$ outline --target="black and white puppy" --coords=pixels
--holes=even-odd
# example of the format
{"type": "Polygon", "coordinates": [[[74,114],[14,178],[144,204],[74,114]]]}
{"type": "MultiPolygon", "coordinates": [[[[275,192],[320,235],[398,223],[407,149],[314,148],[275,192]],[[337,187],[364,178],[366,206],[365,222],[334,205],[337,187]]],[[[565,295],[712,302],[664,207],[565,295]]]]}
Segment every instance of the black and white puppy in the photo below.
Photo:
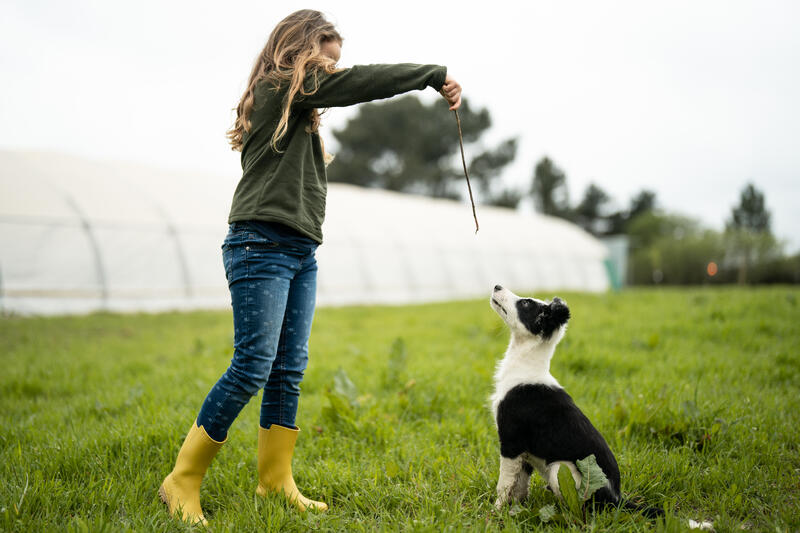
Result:
{"type": "Polygon", "coordinates": [[[511,338],[507,351],[497,367],[495,378],[495,391],[491,398],[491,406],[500,439],[500,469],[495,506],[499,509],[508,501],[523,501],[528,495],[530,477],[534,468],[541,474],[550,489],[560,497],[557,473],[561,463],[569,467],[576,485],[580,484],[581,476],[574,463],[593,454],[609,482],[594,494],[594,502],[616,504],[620,502],[620,472],[614,456],[604,438],[575,404],[570,396],[550,373],[550,362],[557,344],[564,336],[570,315],[566,302],[556,297],[550,303],[531,298],[522,298],[497,284],[491,296],[491,305],[510,328],[511,338]]]}

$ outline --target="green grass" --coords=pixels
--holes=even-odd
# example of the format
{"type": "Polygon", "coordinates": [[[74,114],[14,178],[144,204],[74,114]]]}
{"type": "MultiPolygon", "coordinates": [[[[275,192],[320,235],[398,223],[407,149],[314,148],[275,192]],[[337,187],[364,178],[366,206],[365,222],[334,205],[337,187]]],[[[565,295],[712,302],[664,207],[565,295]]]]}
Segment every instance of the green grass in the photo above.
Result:
{"type": "MultiPolygon", "coordinates": [[[[618,531],[679,530],[688,518],[713,520],[717,531],[800,531],[800,291],[794,288],[767,289],[634,290],[604,295],[566,294],[574,319],[553,360],[552,371],[607,439],[621,466],[623,491],[632,498],[672,509],[666,523],[652,523],[639,516],[608,510],[582,520],[542,523],[538,509],[555,501],[538,477],[533,478],[530,498],[522,507],[497,513],[492,508],[498,469],[498,443],[487,404],[494,366],[507,344],[507,331],[485,300],[403,307],[361,307],[318,310],[311,339],[311,362],[304,381],[298,423],[302,430],[294,459],[295,478],[306,495],[330,503],[328,514],[298,514],[276,498],[262,500],[255,497],[258,400],[251,401],[232,428],[227,443],[211,466],[200,495],[213,531],[452,531],[595,530],[618,531]],[[338,369],[343,369],[357,390],[348,390],[338,369]]],[[[156,494],[207,391],[226,368],[231,355],[232,327],[229,312],[75,316],[69,318],[0,318],[0,529],[22,531],[184,531],[193,528],[170,519],[156,494]]]]}

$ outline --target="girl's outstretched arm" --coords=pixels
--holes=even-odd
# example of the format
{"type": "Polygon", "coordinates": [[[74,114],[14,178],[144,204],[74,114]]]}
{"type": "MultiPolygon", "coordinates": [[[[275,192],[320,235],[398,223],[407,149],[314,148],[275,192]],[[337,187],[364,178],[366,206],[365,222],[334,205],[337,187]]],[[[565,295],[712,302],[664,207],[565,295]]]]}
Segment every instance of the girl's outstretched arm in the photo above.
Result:
{"type": "MultiPolygon", "coordinates": [[[[299,96],[292,107],[300,108],[316,108],[339,107],[385,98],[413,90],[420,90],[431,87],[440,92],[446,85],[446,80],[452,81],[448,90],[452,95],[456,90],[453,86],[454,81],[445,75],[447,71],[445,66],[403,63],[397,64],[358,65],[331,74],[319,73],[316,78],[312,75],[306,78],[304,90],[313,94],[299,96]],[[314,92],[314,84],[318,86],[314,92]]],[[[456,83],[458,97],[460,101],[460,86],[456,83]]],[[[452,106],[455,102],[448,99],[452,106]]]]}

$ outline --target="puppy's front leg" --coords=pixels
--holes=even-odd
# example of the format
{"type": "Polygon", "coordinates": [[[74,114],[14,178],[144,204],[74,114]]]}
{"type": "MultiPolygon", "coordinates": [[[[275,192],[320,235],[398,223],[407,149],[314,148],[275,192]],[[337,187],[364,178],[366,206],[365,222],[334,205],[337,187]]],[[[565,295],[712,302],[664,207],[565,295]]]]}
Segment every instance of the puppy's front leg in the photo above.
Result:
{"type": "Polygon", "coordinates": [[[500,461],[500,469],[499,478],[497,486],[497,499],[495,503],[495,507],[498,511],[507,502],[518,478],[522,473],[523,463],[523,459],[521,455],[515,458],[508,458],[501,456],[500,461]]]}

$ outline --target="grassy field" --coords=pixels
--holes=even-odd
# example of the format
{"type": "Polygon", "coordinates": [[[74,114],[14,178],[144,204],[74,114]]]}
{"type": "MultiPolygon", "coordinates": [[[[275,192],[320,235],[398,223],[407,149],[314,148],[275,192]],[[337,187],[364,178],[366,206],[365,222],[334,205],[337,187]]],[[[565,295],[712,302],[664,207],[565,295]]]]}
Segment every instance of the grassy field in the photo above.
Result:
{"type": "MultiPolygon", "coordinates": [[[[487,402],[494,367],[507,342],[507,331],[486,300],[406,307],[362,307],[318,310],[311,339],[311,362],[304,381],[298,424],[302,429],[294,462],[296,482],[308,496],[326,500],[332,509],[326,514],[298,514],[276,498],[261,500],[255,496],[258,401],[252,401],[237,420],[203,484],[202,501],[213,531],[516,531],[531,530],[680,531],[688,518],[712,520],[717,531],[799,531],[800,523],[800,289],[749,289],[634,290],[604,295],[565,294],[574,319],[553,361],[552,372],[606,437],[621,466],[623,491],[630,498],[670,509],[666,521],[650,522],[640,516],[609,510],[585,517],[569,514],[535,476],[527,503],[499,513],[492,508],[498,469],[498,444],[487,402]],[[544,523],[539,509],[555,502],[560,515],[544,523]]],[[[146,315],[97,314],[84,317],[0,318],[0,531],[184,531],[193,528],[170,519],[156,494],[206,393],[226,367],[231,356],[232,326],[229,312],[146,315]]]]}

